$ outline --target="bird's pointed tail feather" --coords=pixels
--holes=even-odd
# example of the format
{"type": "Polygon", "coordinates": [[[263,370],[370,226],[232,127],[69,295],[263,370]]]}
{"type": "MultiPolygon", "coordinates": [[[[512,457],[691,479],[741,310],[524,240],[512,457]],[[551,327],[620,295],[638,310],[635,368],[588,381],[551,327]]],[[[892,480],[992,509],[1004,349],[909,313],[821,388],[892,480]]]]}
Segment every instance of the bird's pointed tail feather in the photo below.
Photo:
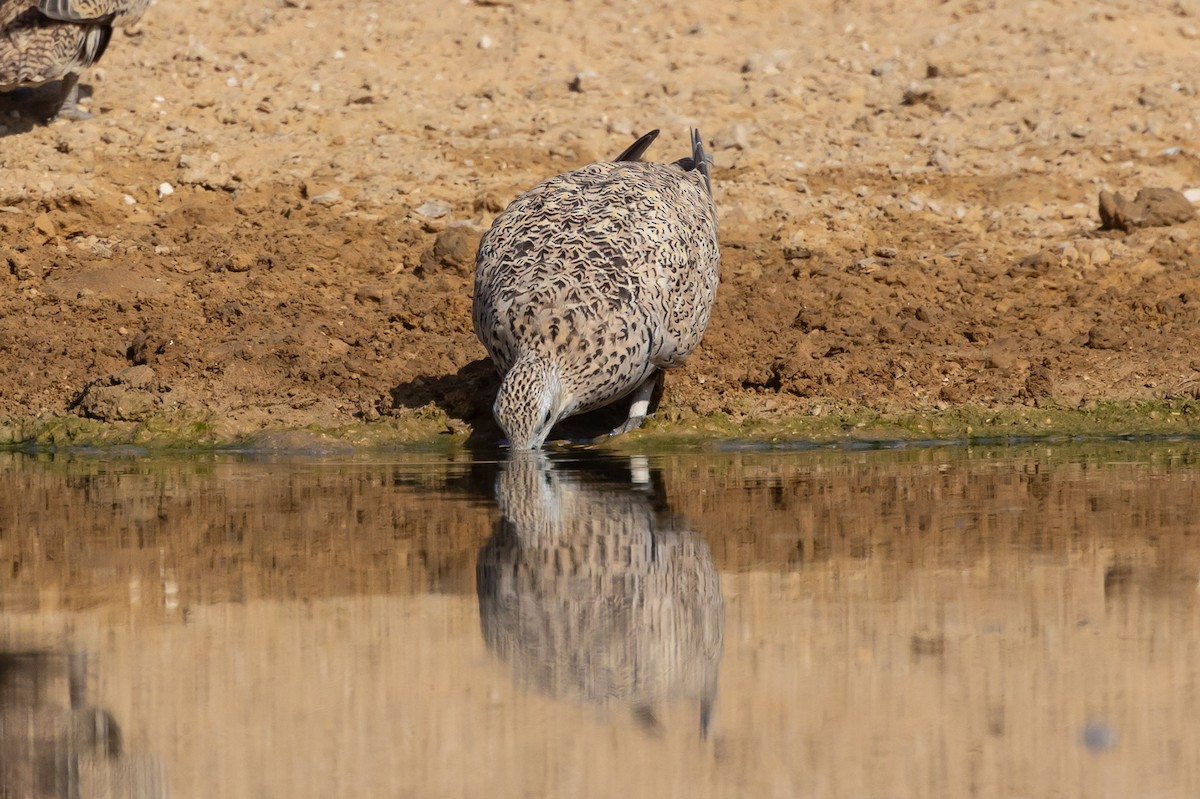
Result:
{"type": "Polygon", "coordinates": [[[654,129],[640,137],[625,150],[613,160],[618,162],[623,161],[639,161],[649,147],[659,135],[659,129],[654,129]]]}
{"type": "Polygon", "coordinates": [[[698,129],[692,129],[691,135],[693,168],[697,169],[703,175],[708,193],[712,196],[711,176],[712,156],[705,151],[702,138],[698,129]]]}

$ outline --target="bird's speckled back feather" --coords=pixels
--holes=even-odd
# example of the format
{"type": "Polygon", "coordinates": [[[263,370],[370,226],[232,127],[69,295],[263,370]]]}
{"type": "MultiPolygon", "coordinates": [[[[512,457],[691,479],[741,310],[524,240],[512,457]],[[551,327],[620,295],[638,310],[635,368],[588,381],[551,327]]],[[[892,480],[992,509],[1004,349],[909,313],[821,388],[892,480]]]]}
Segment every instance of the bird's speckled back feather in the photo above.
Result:
{"type": "Polygon", "coordinates": [[[70,22],[82,22],[105,21],[115,26],[130,25],[140,18],[149,4],[149,0],[39,0],[36,5],[41,13],[51,19],[70,22]]]}
{"type": "MultiPolygon", "coordinates": [[[[599,407],[627,395],[655,370],[681,365],[699,343],[707,325],[719,278],[718,225],[708,181],[708,162],[696,136],[693,157],[673,164],[622,161],[597,163],[545,180],[513,201],[484,236],[477,257],[473,320],[476,332],[503,375],[525,353],[538,351],[558,367],[560,382],[571,398],[561,417],[599,407]]],[[[641,140],[629,149],[639,156],[649,143],[641,140]]]]}

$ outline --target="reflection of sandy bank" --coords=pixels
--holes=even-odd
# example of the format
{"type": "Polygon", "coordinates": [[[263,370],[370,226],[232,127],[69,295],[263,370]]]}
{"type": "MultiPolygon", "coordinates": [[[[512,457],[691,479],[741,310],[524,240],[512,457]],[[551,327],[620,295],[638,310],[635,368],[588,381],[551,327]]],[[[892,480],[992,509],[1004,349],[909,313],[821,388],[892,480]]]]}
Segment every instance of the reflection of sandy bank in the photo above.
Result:
{"type": "Polygon", "coordinates": [[[555,696],[600,701],[615,700],[633,707],[641,720],[655,726],[653,704],[682,697],[700,702],[701,734],[706,734],[716,694],[724,621],[719,582],[706,542],[676,519],[659,518],[645,493],[628,487],[585,483],[581,477],[558,471],[541,457],[519,458],[507,463],[497,482],[497,498],[504,515],[478,556],[477,581],[482,628],[487,646],[511,667],[519,682],[555,696]]]}
{"type": "Polygon", "coordinates": [[[110,796],[125,799],[156,799],[167,796],[161,766],[156,758],[124,753],[121,730],[114,716],[105,709],[86,705],[87,659],[82,653],[25,652],[21,653],[0,653],[0,795],[6,799],[90,799],[110,796]]]}
{"type": "MultiPolygon", "coordinates": [[[[484,466],[469,472],[464,463],[435,456],[410,456],[405,463],[248,463],[230,456],[104,462],[87,458],[38,458],[0,451],[0,562],[8,566],[0,581],[4,612],[66,610],[135,603],[147,619],[173,618],[198,604],[265,599],[435,592],[474,594],[476,556],[494,521],[493,476],[484,466]]],[[[1069,556],[1090,546],[1082,535],[1102,539],[1117,564],[1167,567],[1173,585],[1200,574],[1200,551],[1191,544],[1200,489],[1189,464],[1200,458],[1200,445],[1190,441],[1167,444],[910,450],[906,451],[708,454],[689,452],[654,457],[672,504],[706,539],[719,572],[795,570],[821,563],[878,559],[875,566],[894,569],[934,561],[951,568],[999,557],[1069,556]]]]}

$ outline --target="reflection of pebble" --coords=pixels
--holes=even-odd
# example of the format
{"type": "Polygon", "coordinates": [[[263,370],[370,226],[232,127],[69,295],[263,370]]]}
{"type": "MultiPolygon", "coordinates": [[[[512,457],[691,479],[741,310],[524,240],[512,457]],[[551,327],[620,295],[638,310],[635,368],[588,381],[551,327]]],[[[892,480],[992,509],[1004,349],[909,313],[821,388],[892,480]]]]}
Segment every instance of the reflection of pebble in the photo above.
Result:
{"type": "Polygon", "coordinates": [[[1104,722],[1090,722],[1083,729],[1081,739],[1085,747],[1093,753],[1100,753],[1110,750],[1116,746],[1117,737],[1114,729],[1104,722]]]}

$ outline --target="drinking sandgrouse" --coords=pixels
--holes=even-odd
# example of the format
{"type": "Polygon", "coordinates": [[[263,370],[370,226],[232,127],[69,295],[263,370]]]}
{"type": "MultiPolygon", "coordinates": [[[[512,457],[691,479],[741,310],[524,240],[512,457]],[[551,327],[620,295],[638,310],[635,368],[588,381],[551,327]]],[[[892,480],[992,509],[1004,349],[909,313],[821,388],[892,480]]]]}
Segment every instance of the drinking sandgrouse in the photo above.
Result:
{"type": "Polygon", "coordinates": [[[628,418],[611,436],[637,429],[645,419],[652,393],[663,369],[680,366],[700,342],[708,322],[719,279],[718,223],[711,193],[710,162],[698,131],[692,131],[692,154],[671,164],[640,162],[640,157],[658,135],[657,129],[641,137],[614,161],[596,163],[548,179],[516,198],[485,233],[477,253],[473,313],[474,329],[503,378],[492,410],[514,450],[538,449],[556,422],[633,394],[628,418]]]}

